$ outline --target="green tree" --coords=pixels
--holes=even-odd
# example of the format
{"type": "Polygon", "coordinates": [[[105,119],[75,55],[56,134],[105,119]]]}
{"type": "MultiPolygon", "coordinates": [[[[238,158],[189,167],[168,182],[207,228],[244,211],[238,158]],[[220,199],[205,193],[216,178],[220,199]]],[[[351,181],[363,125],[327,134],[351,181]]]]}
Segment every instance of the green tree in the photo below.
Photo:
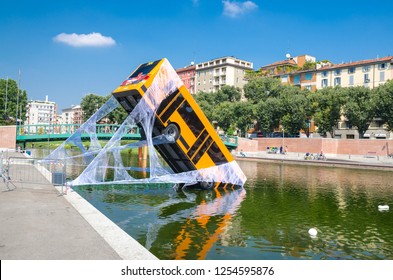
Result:
{"type": "Polygon", "coordinates": [[[372,93],[370,89],[362,86],[346,88],[346,94],[345,103],[343,108],[344,116],[348,119],[348,123],[352,126],[356,126],[359,133],[359,137],[363,138],[364,134],[368,128],[373,119],[375,115],[376,109],[376,105],[372,97],[372,93]]]}
{"type": "Polygon", "coordinates": [[[211,122],[214,121],[215,115],[214,105],[215,105],[214,95],[211,93],[201,92],[199,92],[193,96],[195,100],[198,104],[207,117],[211,122]]]}
{"type": "Polygon", "coordinates": [[[311,113],[311,108],[309,100],[303,92],[299,88],[295,87],[291,87],[287,86],[285,91],[288,93],[281,94],[282,102],[282,116],[281,123],[285,131],[291,134],[297,134],[301,130],[308,130],[307,120],[311,113]],[[293,93],[289,95],[288,91],[293,93]]]}
{"type": "Polygon", "coordinates": [[[240,89],[233,86],[224,85],[217,93],[212,93],[214,94],[216,103],[219,103],[227,101],[231,102],[235,102],[240,101],[241,97],[241,91],[240,89]]]}
{"type": "Polygon", "coordinates": [[[233,107],[233,111],[234,115],[236,118],[235,122],[237,127],[241,130],[241,134],[242,136],[246,136],[246,134],[252,123],[256,118],[254,114],[255,110],[255,105],[252,103],[248,101],[244,102],[239,102],[235,103],[233,107]]]}
{"type": "Polygon", "coordinates": [[[269,98],[265,101],[261,100],[255,107],[255,116],[261,130],[265,132],[269,132],[272,131],[279,126],[282,115],[282,108],[281,99],[277,98],[269,98]]]}
{"type": "Polygon", "coordinates": [[[26,121],[26,116],[27,94],[25,90],[18,90],[18,86],[16,81],[11,79],[0,79],[0,125],[14,125],[16,118],[26,121]]]}
{"type": "Polygon", "coordinates": [[[393,80],[391,80],[375,89],[374,100],[375,100],[376,108],[376,117],[380,117],[383,123],[386,123],[387,127],[389,130],[393,130],[393,80]]]}
{"type": "Polygon", "coordinates": [[[83,111],[83,115],[84,121],[87,121],[102,105],[106,102],[108,98],[104,96],[101,96],[91,93],[83,97],[81,103],[81,107],[83,111]]]}
{"type": "MultiPolygon", "coordinates": [[[[110,123],[117,124],[122,124],[127,117],[128,115],[127,111],[120,105],[106,116],[109,119],[110,123]]],[[[106,98],[105,102],[109,100],[112,96],[112,94],[109,94],[106,98]]]]}
{"type": "Polygon", "coordinates": [[[278,97],[282,89],[281,81],[279,79],[267,77],[254,77],[248,81],[248,82],[244,87],[244,95],[248,101],[254,104],[258,104],[261,100],[265,100],[269,97],[278,97]]]}
{"type": "Polygon", "coordinates": [[[227,131],[230,129],[234,131],[236,118],[234,112],[235,103],[229,101],[225,101],[220,104],[214,109],[216,113],[214,121],[215,120],[219,126],[219,127],[225,131],[227,131]]]}
{"type": "Polygon", "coordinates": [[[332,88],[333,87],[328,87],[309,94],[311,105],[314,111],[313,118],[318,128],[318,133],[322,136],[326,136],[328,131],[333,137],[334,129],[340,119],[341,115],[341,108],[343,104],[343,88],[338,87],[332,88]]]}

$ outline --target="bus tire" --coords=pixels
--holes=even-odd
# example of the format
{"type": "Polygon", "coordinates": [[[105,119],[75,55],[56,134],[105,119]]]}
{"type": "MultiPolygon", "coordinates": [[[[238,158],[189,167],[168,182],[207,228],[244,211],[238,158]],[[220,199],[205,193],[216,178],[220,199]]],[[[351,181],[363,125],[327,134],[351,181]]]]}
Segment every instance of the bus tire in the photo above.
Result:
{"type": "Polygon", "coordinates": [[[175,124],[174,123],[170,123],[164,130],[163,134],[168,138],[174,138],[172,139],[177,140],[180,136],[180,131],[179,127],[175,124]]]}

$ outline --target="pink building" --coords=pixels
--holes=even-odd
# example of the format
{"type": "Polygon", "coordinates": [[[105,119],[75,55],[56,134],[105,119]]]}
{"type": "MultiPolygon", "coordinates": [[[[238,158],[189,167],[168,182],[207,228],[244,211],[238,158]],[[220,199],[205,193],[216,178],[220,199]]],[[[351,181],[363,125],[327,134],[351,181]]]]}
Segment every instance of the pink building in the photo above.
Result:
{"type": "Polygon", "coordinates": [[[192,64],[183,68],[177,69],[176,71],[179,76],[187,89],[188,89],[191,94],[195,94],[196,93],[195,80],[196,72],[196,68],[194,64],[192,64]]]}

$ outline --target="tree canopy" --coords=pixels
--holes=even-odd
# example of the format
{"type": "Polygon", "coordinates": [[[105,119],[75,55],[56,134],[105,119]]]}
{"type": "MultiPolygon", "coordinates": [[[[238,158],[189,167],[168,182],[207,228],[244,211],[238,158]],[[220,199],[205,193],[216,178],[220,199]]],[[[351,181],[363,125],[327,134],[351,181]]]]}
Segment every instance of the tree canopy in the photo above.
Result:
{"type": "Polygon", "coordinates": [[[25,90],[18,90],[18,86],[16,81],[11,79],[0,79],[0,125],[12,125],[16,124],[16,118],[26,120],[26,112],[27,98],[27,94],[25,90]]]}
{"type": "Polygon", "coordinates": [[[373,95],[375,105],[376,113],[376,117],[380,117],[382,122],[386,124],[389,130],[393,130],[393,80],[391,80],[384,84],[379,86],[380,87],[376,88],[374,96],[373,95]]]}
{"type": "Polygon", "coordinates": [[[362,139],[370,124],[375,116],[376,110],[376,105],[373,101],[372,95],[372,91],[368,88],[360,86],[355,87],[347,88],[345,90],[346,92],[345,101],[343,109],[344,116],[347,118],[350,126],[356,126],[360,136],[362,139]]]}
{"type": "MultiPolygon", "coordinates": [[[[91,93],[83,97],[81,103],[81,107],[83,111],[83,115],[84,121],[87,121],[101,106],[111,98],[111,93],[107,96],[102,96],[91,93]]],[[[108,118],[111,123],[120,124],[122,123],[127,116],[128,115],[126,111],[125,111],[123,107],[119,106],[105,117],[108,118]]]]}
{"type": "MultiPolygon", "coordinates": [[[[296,86],[282,85],[279,79],[258,75],[247,75],[248,82],[244,87],[244,96],[247,101],[240,101],[231,99],[232,94],[226,94],[223,89],[214,93],[208,93],[200,92],[195,95],[196,100],[211,121],[215,121],[225,131],[235,131],[236,128],[241,130],[243,135],[256,120],[261,131],[266,132],[271,132],[283,127],[285,131],[291,134],[295,134],[302,130],[308,135],[311,121],[313,120],[319,134],[326,137],[328,133],[334,137],[334,131],[342,116],[346,117],[348,124],[356,128],[362,138],[372,121],[376,118],[380,118],[391,130],[393,126],[393,80],[372,90],[365,87],[344,88],[340,87],[329,87],[312,92],[308,90],[302,90],[296,86]]],[[[232,92],[234,90],[227,86],[226,91],[232,92]]]]}

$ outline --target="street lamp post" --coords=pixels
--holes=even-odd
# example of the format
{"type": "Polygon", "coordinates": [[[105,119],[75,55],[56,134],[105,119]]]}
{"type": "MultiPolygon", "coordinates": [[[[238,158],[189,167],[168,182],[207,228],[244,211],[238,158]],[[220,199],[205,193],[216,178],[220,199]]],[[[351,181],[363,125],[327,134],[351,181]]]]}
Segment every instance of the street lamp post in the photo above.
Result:
{"type": "Polygon", "coordinates": [[[284,128],[282,125],[282,150],[285,155],[284,137],[284,128]]]}

